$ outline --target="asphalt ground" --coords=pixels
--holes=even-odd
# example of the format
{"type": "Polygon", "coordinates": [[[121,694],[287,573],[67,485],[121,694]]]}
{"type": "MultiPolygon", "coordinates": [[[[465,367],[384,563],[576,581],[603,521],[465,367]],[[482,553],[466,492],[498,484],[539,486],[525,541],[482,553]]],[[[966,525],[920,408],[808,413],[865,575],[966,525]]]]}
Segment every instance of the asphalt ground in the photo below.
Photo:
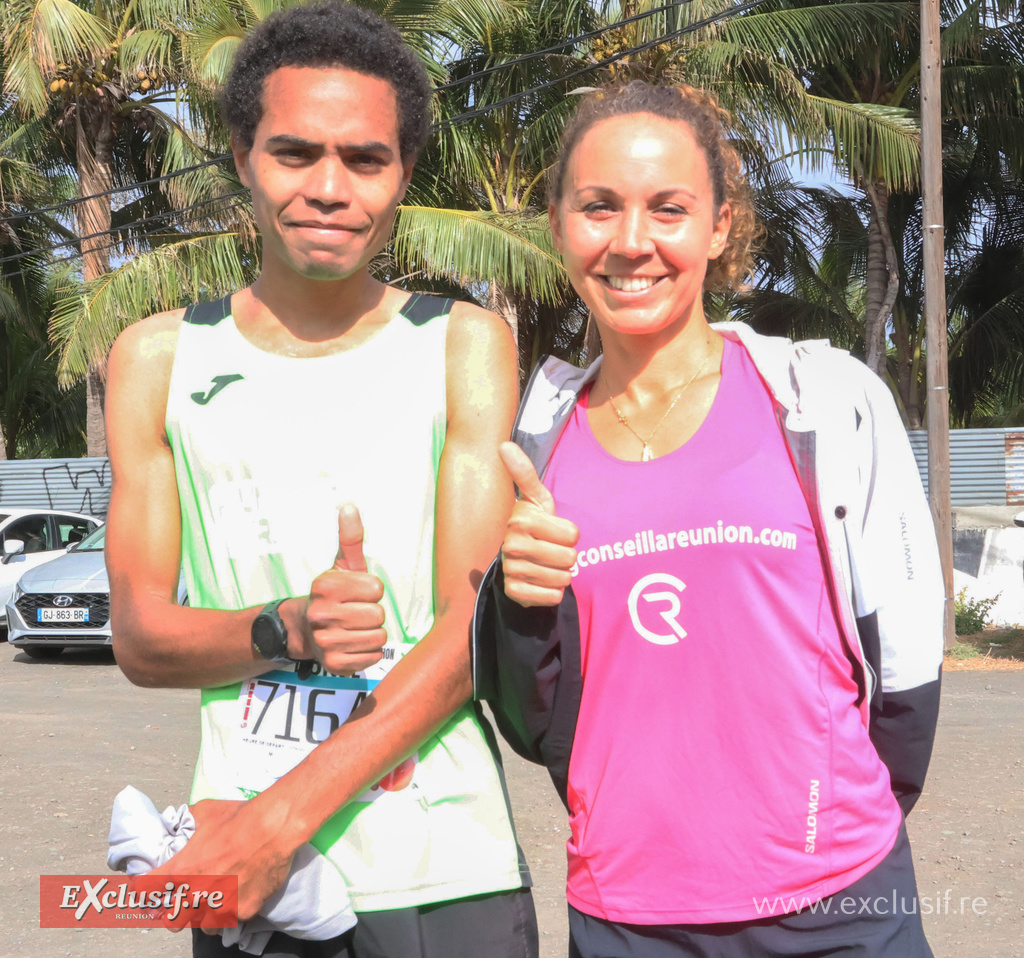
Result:
{"type": "MultiPolygon", "coordinates": [[[[198,742],[198,692],[136,689],[125,680],[108,653],[68,652],[54,662],[35,662],[6,644],[0,646],[0,719],[5,730],[0,743],[0,958],[136,958],[184,958],[191,953],[186,938],[158,929],[39,929],[39,876],[45,874],[96,874],[105,872],[107,833],[113,797],[127,783],[149,794],[159,807],[181,804],[187,793],[198,742]]],[[[1024,955],[1024,672],[961,672],[947,674],[936,746],[926,792],[908,821],[926,928],[936,958],[1011,958],[1024,955]]],[[[566,926],[563,892],[565,816],[544,771],[508,756],[506,768],[520,839],[532,868],[541,934],[541,958],[565,958],[566,926]]]]}

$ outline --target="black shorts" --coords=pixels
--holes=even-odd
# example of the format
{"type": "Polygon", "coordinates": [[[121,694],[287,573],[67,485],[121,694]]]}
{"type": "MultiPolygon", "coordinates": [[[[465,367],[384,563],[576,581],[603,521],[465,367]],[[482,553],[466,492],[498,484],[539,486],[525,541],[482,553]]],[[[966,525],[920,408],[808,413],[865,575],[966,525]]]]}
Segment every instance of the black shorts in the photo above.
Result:
{"type": "MultiPolygon", "coordinates": [[[[359,913],[357,925],[344,935],[325,941],[302,941],[280,933],[273,934],[263,954],[263,958],[485,958],[538,958],[538,934],[536,917],[530,888],[521,888],[510,891],[411,908],[359,913]]],[[[219,936],[209,936],[197,930],[193,932],[193,957],[199,958],[245,958],[237,946],[224,947],[219,936]]]]}
{"type": "Polygon", "coordinates": [[[611,922],[584,914],[569,906],[570,958],[827,958],[834,955],[844,958],[934,958],[923,933],[912,859],[905,827],[902,823],[893,848],[878,865],[847,888],[817,904],[815,909],[748,921],[707,924],[642,925],[611,922]]]}

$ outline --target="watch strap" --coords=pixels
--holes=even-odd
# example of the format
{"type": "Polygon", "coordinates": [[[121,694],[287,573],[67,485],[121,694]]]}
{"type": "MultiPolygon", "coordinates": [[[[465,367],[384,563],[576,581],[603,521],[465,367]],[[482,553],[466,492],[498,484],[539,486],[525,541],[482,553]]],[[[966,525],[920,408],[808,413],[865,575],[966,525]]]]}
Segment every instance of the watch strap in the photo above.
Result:
{"type": "Polygon", "coordinates": [[[279,607],[285,602],[287,597],[273,600],[265,605],[259,614],[264,615],[272,616],[280,620],[280,615],[278,611],[279,607]]]}
{"type": "Polygon", "coordinates": [[[264,660],[282,664],[292,661],[287,655],[287,629],[282,620],[278,611],[285,598],[280,598],[267,603],[253,621],[252,636],[253,648],[264,660]],[[265,622],[269,620],[274,623],[279,635],[284,641],[279,655],[267,655],[266,651],[260,648],[256,635],[257,628],[261,620],[265,622]]]}
{"type": "MultiPolygon", "coordinates": [[[[274,657],[266,660],[281,664],[295,664],[297,675],[300,680],[304,680],[310,677],[316,665],[316,661],[312,659],[306,660],[292,659],[286,653],[279,657],[274,657]]],[[[267,603],[256,618],[265,617],[276,620],[287,644],[287,628],[281,618],[278,610],[282,603],[286,601],[287,596],[267,603]]]]}

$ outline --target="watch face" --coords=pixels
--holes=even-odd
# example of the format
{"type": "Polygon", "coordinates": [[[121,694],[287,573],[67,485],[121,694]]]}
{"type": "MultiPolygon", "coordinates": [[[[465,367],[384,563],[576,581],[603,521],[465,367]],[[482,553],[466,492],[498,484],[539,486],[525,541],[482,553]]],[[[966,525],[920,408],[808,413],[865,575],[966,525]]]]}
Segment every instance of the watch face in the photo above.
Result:
{"type": "Polygon", "coordinates": [[[280,620],[276,621],[271,615],[259,614],[252,624],[252,644],[258,654],[262,657],[269,660],[278,659],[286,657],[287,647],[287,638],[280,620]]]}

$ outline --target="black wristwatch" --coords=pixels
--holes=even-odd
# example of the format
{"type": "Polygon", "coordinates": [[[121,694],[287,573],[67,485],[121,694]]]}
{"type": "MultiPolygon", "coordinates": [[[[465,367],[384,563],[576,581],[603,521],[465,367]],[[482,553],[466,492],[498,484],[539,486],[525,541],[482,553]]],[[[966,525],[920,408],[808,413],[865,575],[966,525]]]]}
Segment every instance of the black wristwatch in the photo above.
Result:
{"type": "Polygon", "coordinates": [[[268,603],[256,617],[251,625],[251,641],[253,649],[261,658],[280,665],[288,665],[294,661],[287,655],[287,629],[278,611],[285,599],[279,599],[268,603]]]}
{"type": "Polygon", "coordinates": [[[266,660],[282,666],[295,665],[298,677],[303,680],[310,677],[316,664],[314,660],[299,660],[290,658],[287,653],[287,629],[278,611],[285,599],[278,599],[267,604],[253,621],[251,628],[251,645],[257,655],[266,660]]]}

